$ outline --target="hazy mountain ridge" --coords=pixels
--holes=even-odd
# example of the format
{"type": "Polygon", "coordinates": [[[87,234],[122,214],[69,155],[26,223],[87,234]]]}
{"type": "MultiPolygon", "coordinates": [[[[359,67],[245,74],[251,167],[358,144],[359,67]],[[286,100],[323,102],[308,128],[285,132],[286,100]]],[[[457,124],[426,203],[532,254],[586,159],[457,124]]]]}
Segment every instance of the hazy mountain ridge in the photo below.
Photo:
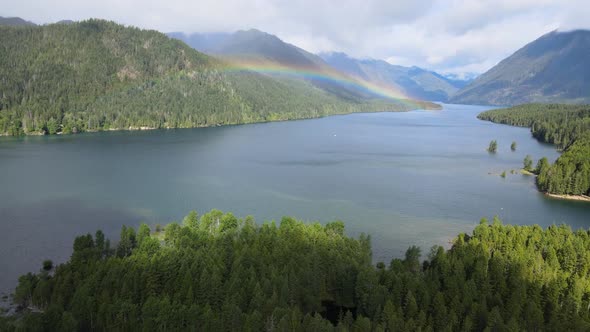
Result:
{"type": "Polygon", "coordinates": [[[437,73],[417,67],[406,67],[397,65],[393,65],[383,60],[363,59],[356,59],[348,56],[347,54],[339,52],[321,53],[320,55],[325,61],[336,69],[377,84],[383,84],[391,86],[414,98],[419,99],[438,101],[447,101],[449,97],[461,88],[462,82],[457,80],[451,80],[437,73]]]}
{"type": "Polygon", "coordinates": [[[471,72],[460,74],[448,73],[441,75],[442,76],[453,85],[458,88],[461,89],[468,85],[475,79],[480,75],[477,73],[471,72]]]}
{"type": "Polygon", "coordinates": [[[247,30],[239,30],[233,33],[200,33],[186,34],[179,32],[167,33],[170,37],[182,40],[192,47],[207,54],[231,58],[240,57],[263,59],[286,65],[315,65],[319,66],[324,65],[323,60],[319,57],[296,46],[285,42],[276,36],[256,29],[251,29],[247,30]]]}
{"type": "MultiPolygon", "coordinates": [[[[267,61],[296,69],[304,68],[320,72],[337,72],[341,75],[391,88],[412,98],[437,101],[445,101],[455,92],[463,86],[459,81],[450,80],[436,73],[416,67],[405,67],[392,65],[382,60],[362,60],[350,58],[345,53],[325,53],[317,55],[311,53],[294,45],[285,42],[274,35],[254,29],[238,31],[232,34],[215,33],[211,34],[203,34],[197,33],[188,35],[181,33],[168,33],[171,37],[180,39],[198,50],[205,52],[211,55],[223,57],[231,61],[267,61]]],[[[313,81],[315,85],[334,93],[338,93],[332,83],[313,81]]],[[[350,92],[350,95],[357,97],[369,97],[363,92],[350,92]]],[[[336,88],[348,90],[347,87],[337,86],[336,88]]]]}
{"type": "Polygon", "coordinates": [[[181,32],[171,32],[166,34],[172,38],[178,39],[184,42],[191,47],[201,52],[208,54],[212,54],[217,46],[224,40],[230,37],[231,33],[225,33],[221,32],[217,33],[196,33],[188,34],[181,32]]]}
{"type": "Polygon", "coordinates": [[[0,27],[1,25],[8,26],[35,26],[36,24],[32,22],[28,21],[25,20],[19,17],[4,17],[0,16],[0,27]]]}
{"type": "MultiPolygon", "coordinates": [[[[302,74],[305,72],[328,76],[332,75],[347,77],[346,73],[338,72],[320,57],[296,46],[285,42],[276,36],[256,29],[249,30],[240,30],[228,35],[222,34],[198,34],[187,35],[180,33],[168,33],[169,36],[182,40],[199,50],[198,46],[209,55],[221,58],[238,66],[269,67],[267,66],[283,68],[292,73],[294,77],[306,81],[327,92],[348,100],[361,99],[371,99],[379,96],[365,89],[334,80],[327,80],[311,75],[302,74]]],[[[265,74],[281,80],[283,76],[278,69],[277,73],[265,72],[265,74]]],[[[352,77],[347,80],[354,81],[352,77]]]]}
{"type": "MultiPolygon", "coordinates": [[[[28,21],[19,17],[4,17],[0,16],[0,25],[9,26],[35,26],[39,25],[33,22],[29,21],[28,21]]],[[[75,22],[76,21],[66,19],[55,22],[55,24],[71,24],[75,22]]]]}
{"type": "Polygon", "coordinates": [[[549,103],[590,103],[590,31],[584,30],[576,30],[568,32],[553,31],[526,45],[482,75],[460,91],[450,101],[454,103],[500,105],[510,105],[534,102],[549,103]]]}

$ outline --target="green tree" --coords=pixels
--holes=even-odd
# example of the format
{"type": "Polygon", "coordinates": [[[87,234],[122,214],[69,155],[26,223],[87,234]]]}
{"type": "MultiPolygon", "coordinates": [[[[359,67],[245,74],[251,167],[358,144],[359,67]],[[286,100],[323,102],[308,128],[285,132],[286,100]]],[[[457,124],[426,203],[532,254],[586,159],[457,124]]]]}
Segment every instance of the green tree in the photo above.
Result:
{"type": "Polygon", "coordinates": [[[412,246],[407,249],[407,250],[405,254],[405,258],[404,263],[408,271],[415,273],[419,272],[421,264],[420,265],[421,250],[418,246],[412,246]]]}
{"type": "Polygon", "coordinates": [[[510,149],[511,147],[511,151],[516,151],[517,145],[517,144],[514,140],[511,144],[510,149]]]}
{"type": "Polygon", "coordinates": [[[131,227],[122,226],[122,229],[120,235],[120,240],[116,250],[117,256],[121,257],[125,257],[130,255],[132,251],[136,246],[136,235],[135,230],[131,227]]]}
{"type": "Polygon", "coordinates": [[[141,246],[143,241],[148,238],[150,237],[151,232],[150,228],[147,224],[143,223],[139,226],[137,234],[137,246],[141,246]]]}
{"type": "Polygon", "coordinates": [[[39,280],[37,276],[32,274],[33,273],[29,273],[20,277],[19,278],[19,282],[14,295],[14,302],[21,305],[26,306],[30,305],[32,301],[33,295],[34,290],[39,280]]]}
{"type": "Polygon", "coordinates": [[[525,159],[524,157],[523,165],[525,170],[530,172],[533,171],[533,161],[531,156],[530,155],[526,155],[525,159]]]}
{"type": "Polygon", "coordinates": [[[49,119],[47,123],[47,133],[51,135],[55,134],[58,132],[59,128],[59,126],[56,120],[53,117],[49,119]]]}
{"type": "Polygon", "coordinates": [[[491,153],[496,153],[497,149],[497,142],[496,140],[492,140],[489,145],[487,151],[491,153]]]}
{"type": "Polygon", "coordinates": [[[97,249],[100,256],[102,257],[102,255],[106,254],[106,248],[105,237],[104,233],[100,230],[97,230],[95,234],[95,243],[96,249],[97,249]]]}
{"type": "Polygon", "coordinates": [[[183,225],[193,229],[197,229],[198,227],[199,222],[198,215],[196,211],[193,210],[189,212],[189,213],[183,220],[183,225]]]}
{"type": "Polygon", "coordinates": [[[47,271],[51,271],[53,268],[53,261],[48,259],[46,260],[44,260],[42,264],[42,270],[47,271]]]}
{"type": "Polygon", "coordinates": [[[535,171],[537,174],[546,173],[550,166],[550,163],[549,163],[547,158],[546,157],[542,157],[538,162],[536,166],[535,171]]]}

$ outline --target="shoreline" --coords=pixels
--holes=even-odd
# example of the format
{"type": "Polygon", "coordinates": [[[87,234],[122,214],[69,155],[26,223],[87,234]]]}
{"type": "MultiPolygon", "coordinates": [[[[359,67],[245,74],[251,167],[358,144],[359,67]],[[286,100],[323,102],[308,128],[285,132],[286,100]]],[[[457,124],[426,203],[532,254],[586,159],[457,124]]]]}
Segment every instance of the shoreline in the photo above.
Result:
{"type": "MultiPolygon", "coordinates": [[[[65,134],[61,132],[53,135],[42,134],[37,132],[24,133],[22,136],[48,136],[73,135],[86,133],[109,132],[122,132],[145,131],[160,130],[183,129],[209,128],[214,127],[231,126],[253,124],[305,120],[317,119],[334,116],[348,115],[362,113],[384,113],[411,112],[420,110],[433,111],[440,111],[444,108],[439,104],[432,103],[431,108],[425,107],[406,110],[386,110],[378,111],[356,112],[349,112],[330,114],[310,117],[306,117],[287,119],[280,119],[264,120],[248,122],[244,122],[220,124],[211,124],[190,126],[172,127],[168,126],[164,127],[136,126],[131,126],[127,128],[112,128],[87,130],[75,133],[69,133],[65,134]]],[[[0,137],[18,137],[20,136],[15,136],[5,133],[0,133],[0,137]]]]}
{"type": "MultiPolygon", "coordinates": [[[[582,195],[578,195],[558,194],[554,194],[546,192],[540,191],[535,182],[535,186],[539,192],[550,198],[563,200],[578,201],[586,202],[590,202],[590,196],[582,195]]],[[[524,169],[520,169],[520,172],[522,175],[531,176],[537,177],[537,175],[524,169]]]]}
{"type": "MultiPolygon", "coordinates": [[[[542,144],[546,144],[550,145],[555,148],[560,154],[564,152],[565,149],[559,149],[555,143],[550,143],[546,141],[539,137],[535,136],[533,131],[530,125],[523,125],[511,124],[509,120],[493,120],[492,118],[482,117],[480,116],[488,111],[477,114],[477,119],[484,121],[488,121],[492,123],[517,127],[529,128],[530,131],[534,139],[542,144]]],[[[539,190],[536,179],[535,180],[535,186],[538,192],[543,193],[547,198],[573,201],[586,202],[590,202],[590,196],[582,195],[556,194],[551,193],[539,190]]],[[[527,176],[533,176],[536,178],[538,175],[522,168],[520,170],[520,174],[527,176]]]]}
{"type": "Polygon", "coordinates": [[[590,202],[590,196],[580,195],[568,195],[554,194],[543,192],[543,194],[551,198],[557,199],[568,200],[577,201],[590,202]]]}

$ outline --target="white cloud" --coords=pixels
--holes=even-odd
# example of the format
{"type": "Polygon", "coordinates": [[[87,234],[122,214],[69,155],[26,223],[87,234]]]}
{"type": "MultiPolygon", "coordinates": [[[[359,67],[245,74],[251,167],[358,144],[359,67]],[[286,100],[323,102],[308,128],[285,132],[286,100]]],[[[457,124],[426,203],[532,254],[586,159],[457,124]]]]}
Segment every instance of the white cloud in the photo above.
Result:
{"type": "Polygon", "coordinates": [[[587,0],[323,0],[197,0],[108,0],[96,1],[74,0],[0,0],[0,16],[18,16],[39,23],[53,22],[63,19],[79,20],[94,17],[109,19],[125,24],[163,31],[206,32],[232,31],[254,27],[277,35],[287,41],[313,52],[328,51],[343,51],[357,57],[381,58],[395,64],[420,66],[446,73],[462,75],[472,72],[483,72],[525,44],[554,29],[567,30],[590,27],[590,5],[587,0]]]}

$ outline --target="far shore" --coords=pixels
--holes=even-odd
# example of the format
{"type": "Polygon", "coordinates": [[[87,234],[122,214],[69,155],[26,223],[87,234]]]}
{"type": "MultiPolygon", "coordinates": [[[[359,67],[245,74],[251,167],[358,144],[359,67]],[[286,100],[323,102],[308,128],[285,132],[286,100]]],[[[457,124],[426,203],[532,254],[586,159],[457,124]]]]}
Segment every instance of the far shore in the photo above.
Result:
{"type": "MultiPolygon", "coordinates": [[[[431,107],[420,108],[404,110],[386,110],[362,112],[348,112],[297,118],[289,118],[269,119],[256,121],[252,121],[221,124],[202,124],[191,126],[183,126],[177,127],[165,126],[161,127],[141,126],[130,126],[126,128],[106,128],[86,130],[79,132],[75,132],[67,133],[59,132],[54,135],[69,135],[83,133],[89,133],[115,131],[143,131],[171,129],[190,129],[216,127],[264,123],[289,121],[308,120],[335,116],[356,114],[365,113],[387,113],[391,112],[395,113],[400,112],[410,112],[419,110],[436,111],[442,110],[444,108],[439,104],[427,102],[431,107]]],[[[54,136],[43,132],[27,132],[22,135],[25,136],[54,136]]],[[[0,137],[17,137],[6,133],[0,133],[0,137]]]]}

